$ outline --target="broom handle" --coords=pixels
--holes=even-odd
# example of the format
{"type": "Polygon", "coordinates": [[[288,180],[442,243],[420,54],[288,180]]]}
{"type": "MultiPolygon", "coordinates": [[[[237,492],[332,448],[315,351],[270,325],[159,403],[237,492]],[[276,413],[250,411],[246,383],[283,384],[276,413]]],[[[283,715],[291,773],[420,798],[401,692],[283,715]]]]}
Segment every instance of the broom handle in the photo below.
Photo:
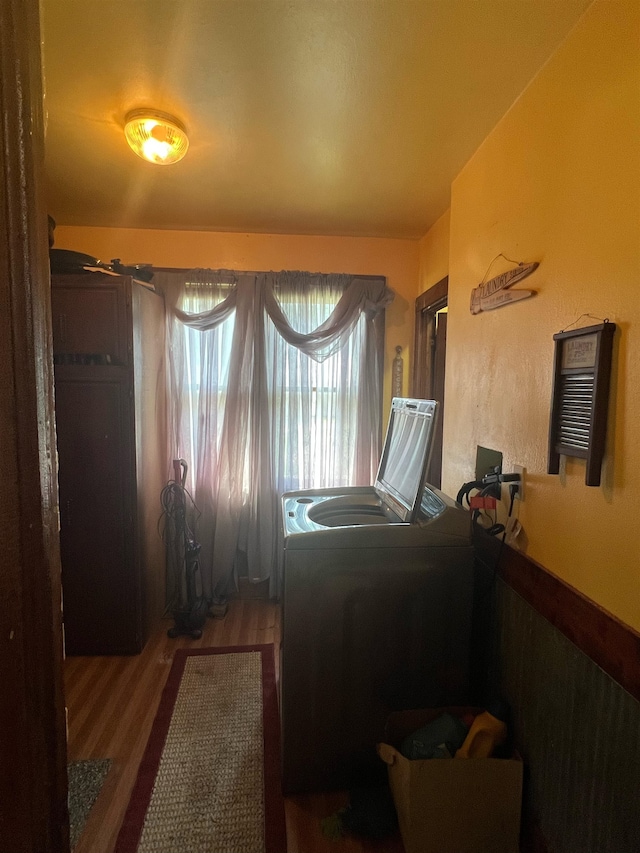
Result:
{"type": "Polygon", "coordinates": [[[181,485],[182,488],[184,488],[186,480],[187,472],[187,462],[183,459],[173,459],[174,476],[174,480],[181,485]]]}

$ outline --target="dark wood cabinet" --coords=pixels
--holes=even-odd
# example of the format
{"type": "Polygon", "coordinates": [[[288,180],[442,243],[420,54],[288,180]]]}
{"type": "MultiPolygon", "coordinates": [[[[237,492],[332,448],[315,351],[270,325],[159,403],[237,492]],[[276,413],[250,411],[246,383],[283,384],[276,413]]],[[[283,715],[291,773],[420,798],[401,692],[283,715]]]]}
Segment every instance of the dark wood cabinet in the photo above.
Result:
{"type": "Polygon", "coordinates": [[[164,606],[164,549],[157,526],[160,509],[160,492],[167,479],[166,444],[163,387],[164,302],[160,295],[129,278],[92,273],[52,276],[52,300],[54,347],[57,439],[58,444],[63,602],[66,653],[70,655],[130,654],[139,652],[164,606]]]}
{"type": "Polygon", "coordinates": [[[61,357],[76,357],[79,363],[83,357],[104,356],[104,363],[129,364],[132,356],[126,293],[127,286],[124,279],[98,274],[79,276],[55,276],[52,293],[53,330],[54,334],[54,355],[61,357]],[[83,284],[88,277],[92,280],[83,284]]]}

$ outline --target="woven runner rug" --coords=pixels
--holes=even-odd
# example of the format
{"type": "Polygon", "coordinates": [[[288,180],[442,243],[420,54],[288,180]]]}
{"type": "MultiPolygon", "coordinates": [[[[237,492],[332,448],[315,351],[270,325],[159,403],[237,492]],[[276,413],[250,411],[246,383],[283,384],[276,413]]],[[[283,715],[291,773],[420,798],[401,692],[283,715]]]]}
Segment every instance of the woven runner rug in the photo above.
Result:
{"type": "Polygon", "coordinates": [[[117,842],[115,853],[286,853],[286,836],[279,764],[279,725],[273,645],[177,650],[117,842]]]}

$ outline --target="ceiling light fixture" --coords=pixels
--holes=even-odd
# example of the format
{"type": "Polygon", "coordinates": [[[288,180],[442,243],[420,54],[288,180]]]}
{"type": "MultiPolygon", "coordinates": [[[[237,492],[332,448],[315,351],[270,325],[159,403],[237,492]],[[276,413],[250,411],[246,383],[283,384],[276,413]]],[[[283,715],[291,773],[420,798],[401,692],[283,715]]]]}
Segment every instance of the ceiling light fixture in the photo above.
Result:
{"type": "Polygon", "coordinates": [[[125,118],[125,136],[129,145],[138,156],[152,163],[167,165],[175,163],[181,160],[187,152],[189,142],[183,125],[175,118],[164,113],[153,110],[140,109],[128,113],[125,118]]]}

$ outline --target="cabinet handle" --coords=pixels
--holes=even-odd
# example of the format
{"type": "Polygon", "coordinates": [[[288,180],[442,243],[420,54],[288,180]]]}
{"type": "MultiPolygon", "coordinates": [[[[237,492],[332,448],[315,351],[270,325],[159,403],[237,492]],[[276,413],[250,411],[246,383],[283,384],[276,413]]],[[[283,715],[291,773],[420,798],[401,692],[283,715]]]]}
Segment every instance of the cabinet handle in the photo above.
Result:
{"type": "Polygon", "coordinates": [[[72,524],[72,499],[67,499],[66,504],[66,523],[69,528],[72,524]]]}

